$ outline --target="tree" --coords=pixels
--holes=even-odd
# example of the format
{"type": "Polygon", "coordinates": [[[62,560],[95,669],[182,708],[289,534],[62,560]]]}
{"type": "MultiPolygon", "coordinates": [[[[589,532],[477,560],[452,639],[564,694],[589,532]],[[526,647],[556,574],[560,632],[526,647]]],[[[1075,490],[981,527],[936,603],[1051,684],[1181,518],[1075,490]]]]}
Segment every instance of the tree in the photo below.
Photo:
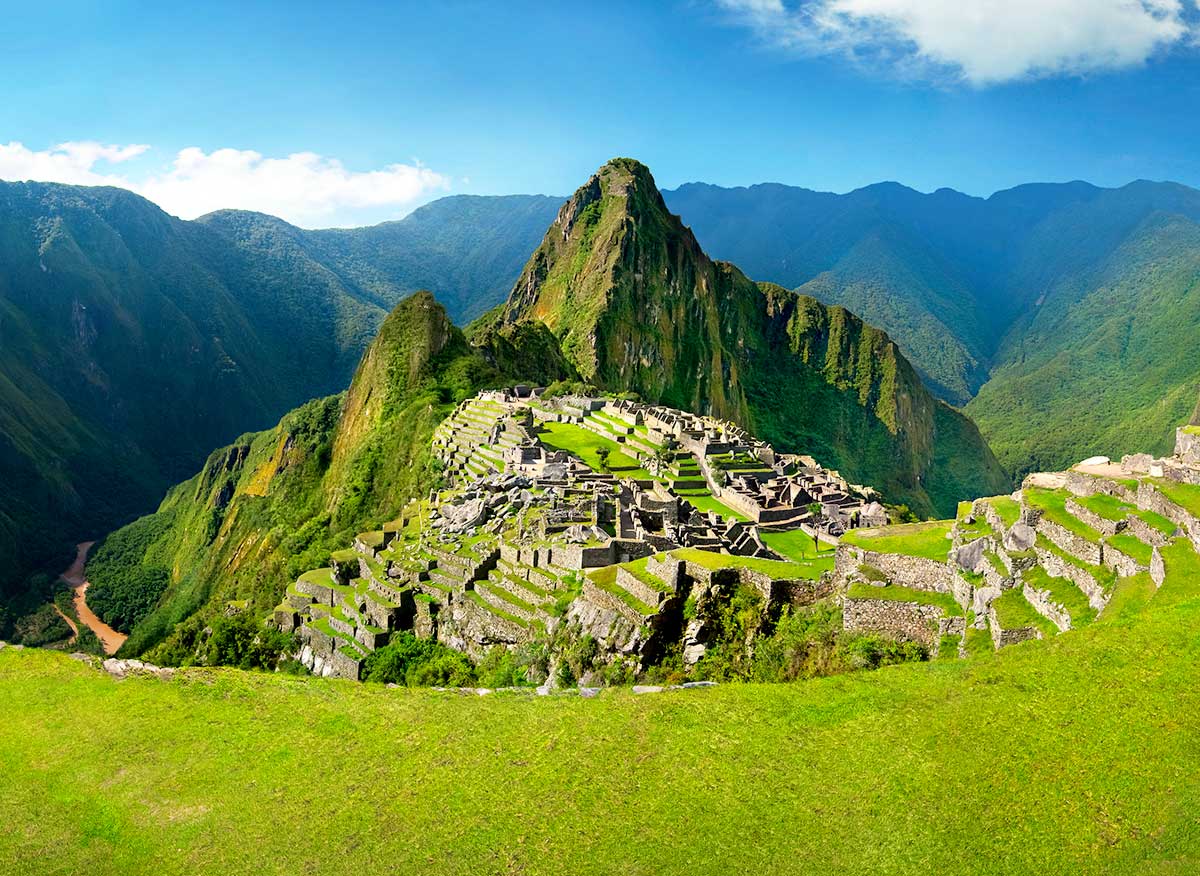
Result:
{"type": "Polygon", "coordinates": [[[609,465],[609,460],[611,453],[611,449],[606,446],[602,446],[597,449],[597,457],[602,471],[608,471],[609,465]]]}
{"type": "Polygon", "coordinates": [[[819,553],[820,545],[818,531],[818,522],[821,518],[823,513],[823,508],[821,503],[813,502],[808,505],[806,509],[813,519],[813,529],[814,547],[819,553]]]}

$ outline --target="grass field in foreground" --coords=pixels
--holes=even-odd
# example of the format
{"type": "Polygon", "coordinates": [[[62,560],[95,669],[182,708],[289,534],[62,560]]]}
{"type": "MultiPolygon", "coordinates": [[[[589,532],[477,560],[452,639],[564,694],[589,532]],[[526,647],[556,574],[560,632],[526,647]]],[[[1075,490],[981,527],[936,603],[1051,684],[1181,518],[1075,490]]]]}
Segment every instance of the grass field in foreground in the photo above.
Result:
{"type": "Polygon", "coordinates": [[[791,685],[737,685],[643,696],[608,690],[595,699],[475,696],[219,670],[189,671],[169,682],[133,678],[119,682],[53,652],[0,650],[0,857],[9,872],[102,874],[623,873],[1191,873],[1200,869],[1200,687],[1193,682],[1200,651],[1200,565],[1189,550],[1171,548],[1168,583],[1141,609],[1136,599],[1085,629],[966,660],[909,665],[791,685]]]}

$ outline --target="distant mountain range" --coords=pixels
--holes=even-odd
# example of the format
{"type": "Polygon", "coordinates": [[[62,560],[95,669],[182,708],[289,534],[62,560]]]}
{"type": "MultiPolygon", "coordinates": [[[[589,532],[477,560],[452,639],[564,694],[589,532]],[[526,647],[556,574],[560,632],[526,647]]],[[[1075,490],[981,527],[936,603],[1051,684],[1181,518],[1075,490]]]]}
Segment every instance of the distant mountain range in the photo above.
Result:
{"type": "Polygon", "coordinates": [[[846,307],[889,332],[928,383],[942,398],[964,405],[1004,464],[1013,472],[1058,468],[1093,454],[1169,449],[1172,427],[1188,416],[1200,381],[1200,360],[1189,354],[1200,332],[1200,192],[1177,184],[1140,182],[1109,190],[1082,183],[1024,185],[981,200],[945,188],[928,195],[889,182],[838,195],[773,184],[731,189],[693,183],[664,193],[668,206],[691,225],[701,243],[716,257],[732,260],[755,279],[773,281],[846,307]]]}
{"type": "MultiPolygon", "coordinates": [[[[152,506],[168,485],[194,471],[211,448],[267,424],[306,399],[341,390],[384,316],[398,300],[419,288],[432,288],[454,322],[462,325],[503,301],[565,199],[537,196],[445,198],[421,208],[404,220],[361,229],[306,231],[262,214],[226,210],[186,223],[127,191],[32,183],[0,183],[0,482],[0,585],[11,586],[70,539],[96,535],[152,506]]],[[[1200,383],[1200,361],[1190,354],[1200,326],[1200,192],[1175,184],[1138,182],[1114,191],[1080,183],[1022,186],[981,200],[946,189],[925,195],[889,182],[839,196],[774,184],[732,189],[692,183],[661,194],[711,255],[734,262],[751,279],[779,284],[825,303],[837,303],[887,332],[935,395],[965,408],[1010,473],[1059,467],[1092,453],[1167,449],[1172,426],[1190,416],[1200,383]]],[[[660,388],[679,404],[727,391],[725,379],[660,388]]]]}

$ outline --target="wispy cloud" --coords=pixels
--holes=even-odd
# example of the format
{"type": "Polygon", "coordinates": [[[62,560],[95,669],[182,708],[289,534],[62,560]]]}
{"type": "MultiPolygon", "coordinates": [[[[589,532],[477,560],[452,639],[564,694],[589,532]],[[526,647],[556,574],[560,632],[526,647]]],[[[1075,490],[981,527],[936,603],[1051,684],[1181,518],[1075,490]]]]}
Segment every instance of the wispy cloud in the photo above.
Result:
{"type": "Polygon", "coordinates": [[[745,0],[715,0],[734,22],[752,29],[766,44],[811,56],[838,55],[906,77],[964,81],[977,87],[1023,79],[1080,75],[1135,66],[1174,46],[1194,43],[1197,32],[1195,0],[1039,0],[745,0]]]}
{"type": "Polygon", "coordinates": [[[209,153],[193,146],[179,151],[165,170],[138,175],[120,172],[125,169],[116,166],[147,153],[148,145],[106,145],[89,141],[71,141],[43,150],[31,150],[18,141],[0,145],[0,179],[49,181],[87,185],[113,185],[130,189],[156,202],[168,212],[188,219],[222,208],[237,208],[267,212],[299,225],[353,224],[358,214],[373,219],[400,212],[433,193],[450,187],[450,179],[417,162],[391,164],[376,170],[350,171],[339,160],[303,151],[275,159],[251,150],[219,149],[209,153]]]}

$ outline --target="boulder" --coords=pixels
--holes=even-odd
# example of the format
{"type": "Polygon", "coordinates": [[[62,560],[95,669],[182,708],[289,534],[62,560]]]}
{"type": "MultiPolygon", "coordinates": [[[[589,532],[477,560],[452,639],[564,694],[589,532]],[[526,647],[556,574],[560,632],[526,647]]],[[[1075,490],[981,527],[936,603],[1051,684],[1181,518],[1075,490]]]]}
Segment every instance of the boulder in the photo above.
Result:
{"type": "Polygon", "coordinates": [[[985,553],[986,539],[979,538],[954,550],[953,554],[955,562],[961,569],[973,573],[979,572],[985,560],[985,553]]]}
{"type": "Polygon", "coordinates": [[[1030,550],[1036,542],[1036,531],[1026,523],[1019,521],[1009,529],[1005,536],[1003,544],[1006,550],[1021,552],[1030,550]]]}
{"type": "Polygon", "coordinates": [[[652,685],[634,685],[632,688],[632,693],[637,694],[659,693],[664,690],[664,686],[652,685]]]}

